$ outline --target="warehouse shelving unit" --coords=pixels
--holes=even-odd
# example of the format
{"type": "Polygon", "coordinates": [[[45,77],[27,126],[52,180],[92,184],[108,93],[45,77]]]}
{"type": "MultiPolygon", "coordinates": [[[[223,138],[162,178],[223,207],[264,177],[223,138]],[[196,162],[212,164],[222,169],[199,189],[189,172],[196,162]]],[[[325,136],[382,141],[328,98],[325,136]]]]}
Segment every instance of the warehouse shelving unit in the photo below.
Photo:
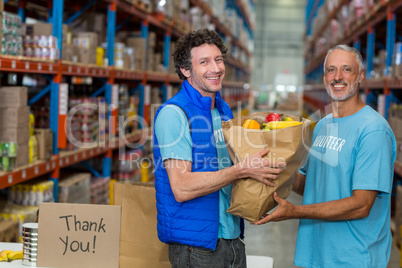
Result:
{"type": "MultiPolygon", "coordinates": [[[[55,200],[57,200],[58,181],[61,169],[94,157],[103,156],[103,162],[102,173],[103,177],[111,177],[111,161],[112,151],[122,146],[139,142],[144,137],[149,137],[152,129],[146,128],[141,128],[134,133],[127,136],[114,136],[117,132],[117,124],[111,124],[111,140],[106,142],[106,146],[95,146],[72,151],[61,151],[66,145],[65,125],[66,117],[65,108],[62,99],[68,92],[64,79],[68,77],[91,77],[103,81],[103,85],[92,96],[104,94],[108,104],[116,104],[116,84],[128,82],[136,87],[132,91],[139,91],[140,102],[138,110],[138,115],[150,120],[147,110],[149,105],[149,84],[158,85],[162,93],[164,102],[168,97],[168,85],[180,85],[181,81],[175,74],[146,71],[118,69],[113,66],[114,54],[113,45],[116,30],[123,28],[128,22],[136,24],[141,30],[141,37],[147,38],[150,26],[163,39],[164,47],[163,65],[167,68],[170,63],[169,50],[171,41],[190,31],[189,27],[179,21],[169,20],[157,14],[146,13],[138,1],[108,0],[90,0],[81,2],[80,8],[63,23],[70,23],[95,4],[107,13],[107,29],[106,40],[108,44],[106,53],[109,66],[105,67],[68,62],[62,60],[52,61],[43,61],[22,57],[0,56],[0,72],[44,74],[50,77],[48,86],[30,100],[30,105],[45,95],[50,93],[50,127],[53,133],[53,155],[49,161],[38,161],[32,164],[18,168],[10,172],[0,172],[0,189],[44,175],[49,174],[54,183],[55,200]]],[[[67,0],[48,1],[32,0],[5,0],[5,9],[18,14],[24,22],[27,15],[42,19],[47,16],[47,21],[53,23],[53,35],[58,37],[60,51],[62,47],[62,30],[64,7],[73,3],[67,0]],[[47,10],[47,14],[30,9],[24,9],[31,3],[44,6],[47,10]]],[[[238,101],[244,106],[248,100],[249,92],[243,88],[244,84],[249,81],[224,81],[222,94],[232,108],[236,110],[238,101]]],[[[218,18],[214,17],[210,8],[201,0],[190,0],[190,5],[199,7],[203,12],[209,15],[217,30],[224,38],[230,38],[231,44],[244,52],[249,58],[253,53],[233,35],[226,26],[219,22],[218,18]]],[[[236,73],[249,77],[251,69],[244,63],[229,56],[226,63],[236,69],[236,73]]],[[[248,28],[252,32],[253,26],[240,0],[232,1],[248,28]]],[[[109,114],[111,121],[116,122],[118,112],[115,107],[109,114]]]]}
{"type": "Polygon", "coordinates": [[[40,160],[33,164],[16,169],[10,172],[4,172],[0,173],[0,189],[38,177],[45,174],[58,171],[56,169],[64,168],[91,158],[103,155],[110,150],[116,149],[123,144],[135,143],[145,136],[150,135],[150,129],[138,131],[123,138],[115,138],[108,143],[108,146],[102,147],[95,146],[91,148],[83,148],[78,150],[61,152],[59,155],[53,155],[49,161],[40,160]]]}
{"type": "MultiPolygon", "coordinates": [[[[325,115],[325,108],[329,104],[330,100],[326,93],[322,82],[323,70],[323,63],[327,49],[337,44],[347,44],[352,45],[362,52],[366,65],[366,77],[361,86],[362,95],[368,105],[378,106],[377,111],[387,119],[388,115],[388,111],[392,104],[400,102],[396,96],[402,88],[402,77],[395,77],[390,73],[390,69],[393,63],[394,47],[397,37],[400,42],[402,40],[397,31],[397,19],[401,12],[402,1],[398,0],[387,0],[375,1],[375,4],[352,25],[350,25],[350,29],[345,30],[344,35],[333,42],[328,42],[323,51],[319,51],[315,45],[318,40],[323,36],[324,31],[328,30],[333,19],[337,17],[343,5],[349,4],[349,1],[342,0],[338,0],[336,5],[328,15],[326,19],[317,29],[314,35],[311,33],[312,27],[312,21],[317,11],[326,2],[323,0],[309,0],[307,4],[306,13],[306,29],[305,40],[306,44],[305,59],[305,69],[304,69],[306,84],[303,95],[303,111],[305,115],[311,115],[318,111],[325,115]],[[374,63],[374,58],[376,51],[380,48],[386,49],[386,56],[384,76],[380,78],[373,78],[372,74],[374,63]]],[[[396,161],[395,166],[395,172],[402,177],[402,163],[396,161]]]]}

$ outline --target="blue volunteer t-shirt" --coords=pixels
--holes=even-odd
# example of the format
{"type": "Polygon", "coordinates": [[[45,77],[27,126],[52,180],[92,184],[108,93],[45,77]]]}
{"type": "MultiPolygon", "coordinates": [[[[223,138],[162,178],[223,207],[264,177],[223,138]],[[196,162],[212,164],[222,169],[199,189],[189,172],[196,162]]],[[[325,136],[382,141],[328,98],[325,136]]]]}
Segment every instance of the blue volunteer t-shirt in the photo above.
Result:
{"type": "MultiPolygon", "coordinates": [[[[219,192],[219,227],[218,238],[230,239],[234,239],[240,236],[240,218],[226,212],[230,205],[231,194],[232,188],[232,183],[223,188],[219,192]]],[[[212,112],[214,135],[216,144],[218,159],[219,170],[232,166],[232,162],[229,155],[225,142],[222,130],[222,121],[219,113],[216,108],[210,112],[212,112]]]]}
{"type": "Polygon", "coordinates": [[[368,217],[359,219],[331,221],[304,219],[300,220],[296,246],[294,264],[302,267],[319,268],[323,267],[328,268],[352,267],[369,268],[386,267],[389,259],[392,239],[390,228],[390,196],[393,178],[393,166],[396,155],[396,147],[395,138],[386,120],[369,106],[365,106],[358,112],[350,116],[342,118],[333,118],[331,114],[322,119],[315,128],[312,145],[304,167],[299,172],[307,176],[303,200],[303,205],[325,202],[350,197],[354,190],[376,190],[378,194],[368,217]]]}
{"type": "MultiPolygon", "coordinates": [[[[160,112],[155,122],[155,131],[160,149],[162,160],[171,159],[175,159],[184,160],[192,162],[192,142],[188,120],[183,110],[175,105],[166,105],[160,112]]],[[[240,236],[240,218],[232,215],[226,212],[230,204],[232,184],[231,184],[219,190],[219,225],[218,238],[233,239],[240,236]]],[[[218,166],[219,170],[230,167],[232,163],[224,141],[221,119],[220,115],[217,109],[211,110],[213,122],[214,137],[216,144],[218,159],[218,166]]]]}

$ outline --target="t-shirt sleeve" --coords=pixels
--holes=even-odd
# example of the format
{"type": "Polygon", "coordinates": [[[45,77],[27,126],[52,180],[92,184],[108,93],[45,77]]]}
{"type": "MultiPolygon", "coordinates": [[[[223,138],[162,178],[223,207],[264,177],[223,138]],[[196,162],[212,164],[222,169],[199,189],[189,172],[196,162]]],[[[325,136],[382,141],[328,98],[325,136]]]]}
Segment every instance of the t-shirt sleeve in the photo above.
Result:
{"type": "Polygon", "coordinates": [[[393,141],[390,135],[384,131],[373,131],[363,137],[357,149],[356,161],[353,174],[353,190],[376,190],[385,193],[390,193],[392,189],[393,167],[393,141]]]}
{"type": "Polygon", "coordinates": [[[298,171],[299,173],[305,176],[306,176],[307,172],[306,171],[306,165],[302,166],[298,171]]]}
{"type": "Polygon", "coordinates": [[[159,113],[156,119],[154,128],[163,161],[167,159],[174,159],[190,161],[192,162],[192,143],[189,125],[187,117],[182,109],[175,105],[166,105],[159,113]]]}

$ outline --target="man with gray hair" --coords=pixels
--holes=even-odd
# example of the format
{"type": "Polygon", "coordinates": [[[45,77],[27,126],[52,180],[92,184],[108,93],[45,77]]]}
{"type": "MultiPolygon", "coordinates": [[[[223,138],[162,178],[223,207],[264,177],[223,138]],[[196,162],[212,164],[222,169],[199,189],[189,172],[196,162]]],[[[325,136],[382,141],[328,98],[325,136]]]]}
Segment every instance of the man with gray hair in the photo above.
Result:
{"type": "Polygon", "coordinates": [[[390,255],[392,236],[390,230],[390,203],[396,153],[396,145],[395,138],[386,120],[369,106],[365,105],[359,95],[359,86],[365,77],[361,54],[355,49],[346,45],[338,45],[328,51],[324,64],[324,82],[326,90],[331,99],[332,112],[319,121],[314,130],[313,141],[305,164],[296,175],[293,187],[294,191],[303,196],[303,205],[296,206],[274,194],[274,198],[278,203],[277,210],[256,223],[257,225],[272,221],[280,221],[288,219],[300,219],[295,254],[294,265],[304,267],[362,267],[371,268],[387,267],[390,255]]]}

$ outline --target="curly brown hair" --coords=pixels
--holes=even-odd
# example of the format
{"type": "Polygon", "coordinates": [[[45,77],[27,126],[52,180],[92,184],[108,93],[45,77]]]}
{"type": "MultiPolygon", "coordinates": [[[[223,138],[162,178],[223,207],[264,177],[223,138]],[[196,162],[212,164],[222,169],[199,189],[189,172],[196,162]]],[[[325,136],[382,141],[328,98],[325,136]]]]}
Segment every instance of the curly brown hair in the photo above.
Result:
{"type": "Polygon", "coordinates": [[[181,68],[188,70],[192,70],[191,57],[192,59],[191,51],[193,48],[201,46],[204,44],[208,44],[215,45],[221,52],[223,57],[226,58],[227,49],[224,44],[219,34],[212,30],[204,28],[196,31],[193,31],[184,36],[180,37],[176,45],[175,50],[173,53],[173,58],[176,72],[181,80],[187,80],[187,77],[183,75],[180,69],[181,68]]]}

